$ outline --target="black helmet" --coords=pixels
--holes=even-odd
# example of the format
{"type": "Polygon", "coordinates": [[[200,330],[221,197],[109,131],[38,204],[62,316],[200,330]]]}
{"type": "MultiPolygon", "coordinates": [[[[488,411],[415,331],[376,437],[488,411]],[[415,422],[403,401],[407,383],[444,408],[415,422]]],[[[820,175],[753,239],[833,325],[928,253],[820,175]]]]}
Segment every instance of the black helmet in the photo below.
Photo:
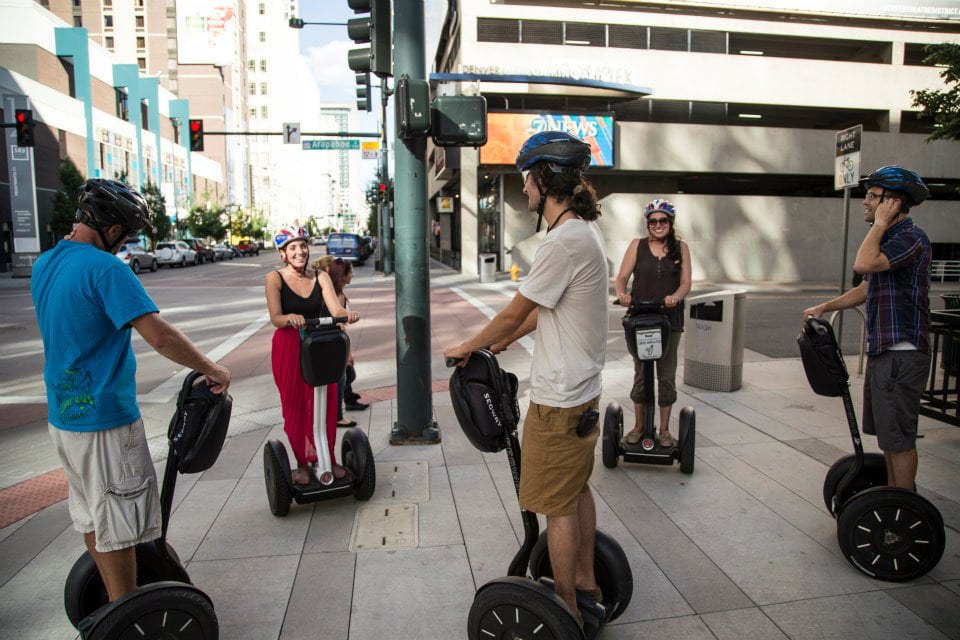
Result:
{"type": "Polygon", "coordinates": [[[910,170],[897,166],[892,165],[879,168],[860,180],[860,185],[866,188],[873,186],[878,186],[886,190],[903,192],[908,196],[908,205],[917,205],[929,198],[929,190],[918,174],[910,170]]]}
{"type": "Polygon", "coordinates": [[[580,139],[568,133],[561,131],[547,131],[532,135],[522,146],[515,161],[518,170],[523,171],[540,162],[546,162],[552,171],[556,173],[564,173],[581,174],[586,171],[591,159],[591,146],[580,139]]]}
{"type": "Polygon", "coordinates": [[[122,182],[103,179],[87,179],[78,190],[78,205],[77,220],[97,230],[113,225],[123,225],[132,233],[138,231],[147,225],[149,220],[149,212],[145,199],[136,191],[122,182]]]}

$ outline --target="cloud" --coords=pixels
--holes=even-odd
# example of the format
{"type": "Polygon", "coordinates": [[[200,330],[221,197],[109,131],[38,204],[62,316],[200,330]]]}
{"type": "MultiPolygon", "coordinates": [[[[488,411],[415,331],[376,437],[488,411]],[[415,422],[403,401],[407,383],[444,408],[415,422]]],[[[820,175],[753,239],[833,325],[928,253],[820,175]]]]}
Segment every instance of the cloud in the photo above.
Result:
{"type": "Polygon", "coordinates": [[[317,47],[310,47],[307,52],[306,59],[313,77],[321,92],[321,100],[326,103],[335,102],[352,103],[355,98],[355,73],[348,68],[347,59],[348,50],[356,45],[349,40],[342,40],[329,42],[317,47]]]}

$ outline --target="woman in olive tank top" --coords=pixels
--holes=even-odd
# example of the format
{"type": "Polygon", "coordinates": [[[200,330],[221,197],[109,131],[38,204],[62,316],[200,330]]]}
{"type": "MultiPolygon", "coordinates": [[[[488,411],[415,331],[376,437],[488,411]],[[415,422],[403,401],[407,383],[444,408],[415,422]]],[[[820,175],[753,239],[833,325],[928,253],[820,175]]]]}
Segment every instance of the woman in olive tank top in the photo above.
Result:
{"type": "MultiPolygon", "coordinates": [[[[671,324],[671,337],[662,358],[655,363],[657,382],[657,400],[660,411],[658,440],[661,446],[670,447],[674,443],[669,431],[669,422],[672,406],[677,400],[676,385],[677,352],[683,326],[684,308],[683,301],[691,289],[691,260],[688,246],[678,238],[674,226],[676,209],[669,201],[657,199],[647,205],[644,212],[649,236],[633,239],[623,258],[615,283],[616,294],[622,306],[628,306],[631,300],[664,300],[665,312],[671,324]],[[632,288],[627,293],[627,284],[632,275],[632,288]]],[[[642,362],[634,358],[634,381],[630,396],[635,405],[635,426],[623,439],[629,444],[636,444],[641,440],[642,423],[645,412],[642,404],[644,383],[642,362]]]]}
{"type": "MultiPolygon", "coordinates": [[[[297,468],[292,477],[296,484],[309,484],[308,465],[318,460],[313,435],[313,390],[302,378],[299,366],[300,328],[304,327],[306,318],[333,316],[348,316],[350,324],[359,320],[359,313],[346,311],[338,301],[332,282],[326,272],[313,272],[308,268],[309,256],[308,237],[304,229],[283,228],[274,239],[283,267],[266,275],[265,290],[271,323],[276,327],[272,342],[271,359],[273,374],[280,396],[285,431],[297,462],[297,468]]],[[[342,478],[347,471],[336,462],[334,447],[336,439],[336,401],[328,402],[326,420],[328,445],[335,478],[342,478]]],[[[337,384],[331,384],[327,389],[328,397],[337,398],[337,384]]]]}

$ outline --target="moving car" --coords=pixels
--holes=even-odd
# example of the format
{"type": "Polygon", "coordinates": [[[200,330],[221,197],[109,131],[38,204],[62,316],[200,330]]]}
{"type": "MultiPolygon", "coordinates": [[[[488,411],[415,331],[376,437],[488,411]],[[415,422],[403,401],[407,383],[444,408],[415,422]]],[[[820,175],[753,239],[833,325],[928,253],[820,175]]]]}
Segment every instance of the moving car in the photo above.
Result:
{"type": "Polygon", "coordinates": [[[148,251],[141,245],[135,242],[128,242],[123,245],[116,254],[116,257],[128,265],[136,275],[143,269],[148,268],[152,272],[156,272],[158,268],[158,263],[157,259],[153,253],[148,251]]]}
{"type": "Polygon", "coordinates": [[[156,254],[158,264],[172,267],[176,265],[183,267],[189,264],[193,265],[198,263],[199,258],[196,252],[184,241],[180,240],[157,243],[156,254]]]}
{"type": "Polygon", "coordinates": [[[359,235],[350,233],[332,233],[328,236],[327,245],[327,254],[336,257],[349,261],[354,262],[361,266],[364,264],[366,259],[372,252],[369,242],[364,241],[359,235]]]}

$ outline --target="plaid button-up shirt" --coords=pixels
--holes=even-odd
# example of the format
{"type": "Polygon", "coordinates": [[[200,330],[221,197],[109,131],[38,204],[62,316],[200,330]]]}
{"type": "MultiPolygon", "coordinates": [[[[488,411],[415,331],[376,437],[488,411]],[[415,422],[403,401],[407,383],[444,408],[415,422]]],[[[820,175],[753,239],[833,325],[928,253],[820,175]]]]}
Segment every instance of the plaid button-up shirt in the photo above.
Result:
{"type": "Polygon", "coordinates": [[[881,239],[880,250],[890,263],[890,270],[865,275],[868,280],[866,306],[869,356],[876,356],[893,345],[902,342],[910,342],[922,353],[929,353],[929,287],[932,252],[929,240],[925,232],[908,217],[887,229],[881,239]]]}

